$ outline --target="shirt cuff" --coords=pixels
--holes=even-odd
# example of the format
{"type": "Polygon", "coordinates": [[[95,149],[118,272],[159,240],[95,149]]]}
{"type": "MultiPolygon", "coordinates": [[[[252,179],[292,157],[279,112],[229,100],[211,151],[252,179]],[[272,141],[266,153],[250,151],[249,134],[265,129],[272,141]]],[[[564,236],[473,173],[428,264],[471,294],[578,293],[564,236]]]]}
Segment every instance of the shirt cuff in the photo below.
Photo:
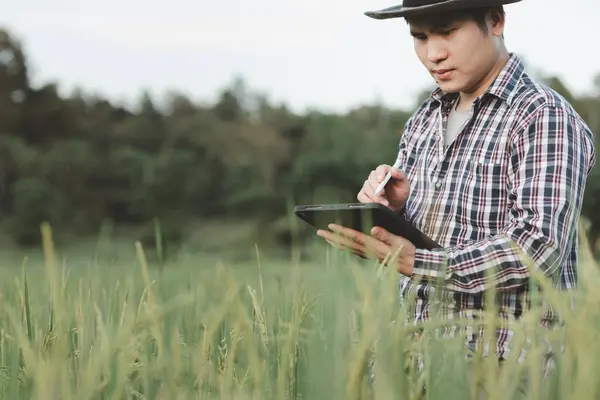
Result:
{"type": "Polygon", "coordinates": [[[435,249],[431,250],[417,249],[416,251],[413,270],[413,279],[441,279],[446,280],[450,278],[451,274],[447,267],[448,265],[448,252],[444,249],[435,249]]]}

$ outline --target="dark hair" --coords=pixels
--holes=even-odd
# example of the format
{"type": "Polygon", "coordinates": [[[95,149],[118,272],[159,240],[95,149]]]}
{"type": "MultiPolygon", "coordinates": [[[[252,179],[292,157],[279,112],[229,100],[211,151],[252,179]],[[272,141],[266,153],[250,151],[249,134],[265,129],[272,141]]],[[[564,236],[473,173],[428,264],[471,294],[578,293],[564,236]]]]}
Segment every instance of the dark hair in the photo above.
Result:
{"type": "Polygon", "coordinates": [[[442,12],[438,14],[430,14],[404,17],[407,24],[413,23],[415,24],[429,26],[442,26],[449,25],[455,22],[460,21],[471,20],[477,23],[483,33],[488,33],[487,29],[486,18],[487,14],[492,11],[498,11],[503,18],[505,17],[505,12],[503,6],[488,7],[472,8],[469,9],[446,12],[442,12]]]}

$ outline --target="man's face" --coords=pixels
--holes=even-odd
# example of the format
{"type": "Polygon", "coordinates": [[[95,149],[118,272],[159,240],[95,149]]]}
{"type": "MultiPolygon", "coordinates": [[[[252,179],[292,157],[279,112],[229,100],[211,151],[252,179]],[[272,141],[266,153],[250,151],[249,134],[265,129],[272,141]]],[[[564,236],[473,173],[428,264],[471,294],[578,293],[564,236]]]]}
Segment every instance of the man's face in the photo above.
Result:
{"type": "Polygon", "coordinates": [[[442,16],[429,18],[426,22],[409,22],[411,34],[414,38],[414,45],[417,56],[444,92],[449,93],[463,92],[467,93],[477,90],[478,85],[486,76],[494,66],[498,58],[498,48],[495,40],[494,29],[499,29],[488,22],[488,33],[483,32],[474,20],[460,19],[455,22],[448,23],[446,18],[442,16]]]}

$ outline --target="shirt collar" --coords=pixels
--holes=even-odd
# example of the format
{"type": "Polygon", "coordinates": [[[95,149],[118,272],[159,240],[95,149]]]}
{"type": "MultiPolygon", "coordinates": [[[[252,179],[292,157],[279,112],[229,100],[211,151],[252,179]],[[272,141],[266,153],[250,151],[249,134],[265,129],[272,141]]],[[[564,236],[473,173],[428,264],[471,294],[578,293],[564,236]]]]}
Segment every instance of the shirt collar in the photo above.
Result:
{"type": "MultiPolygon", "coordinates": [[[[524,65],[520,58],[515,53],[510,53],[509,59],[499,74],[481,97],[488,95],[492,95],[504,101],[510,106],[512,99],[515,94],[518,87],[518,83],[524,73],[524,65]]],[[[436,105],[439,103],[446,105],[458,97],[458,93],[445,93],[438,87],[431,93],[432,105],[436,105]]]]}

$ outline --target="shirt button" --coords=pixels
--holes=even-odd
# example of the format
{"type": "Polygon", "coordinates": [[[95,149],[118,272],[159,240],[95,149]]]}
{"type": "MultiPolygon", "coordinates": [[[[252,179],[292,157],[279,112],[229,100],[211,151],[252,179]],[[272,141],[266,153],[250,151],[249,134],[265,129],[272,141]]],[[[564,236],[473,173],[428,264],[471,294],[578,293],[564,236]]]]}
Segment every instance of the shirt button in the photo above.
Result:
{"type": "Polygon", "coordinates": [[[436,189],[440,189],[442,187],[442,183],[441,181],[437,181],[435,185],[436,189]]]}

